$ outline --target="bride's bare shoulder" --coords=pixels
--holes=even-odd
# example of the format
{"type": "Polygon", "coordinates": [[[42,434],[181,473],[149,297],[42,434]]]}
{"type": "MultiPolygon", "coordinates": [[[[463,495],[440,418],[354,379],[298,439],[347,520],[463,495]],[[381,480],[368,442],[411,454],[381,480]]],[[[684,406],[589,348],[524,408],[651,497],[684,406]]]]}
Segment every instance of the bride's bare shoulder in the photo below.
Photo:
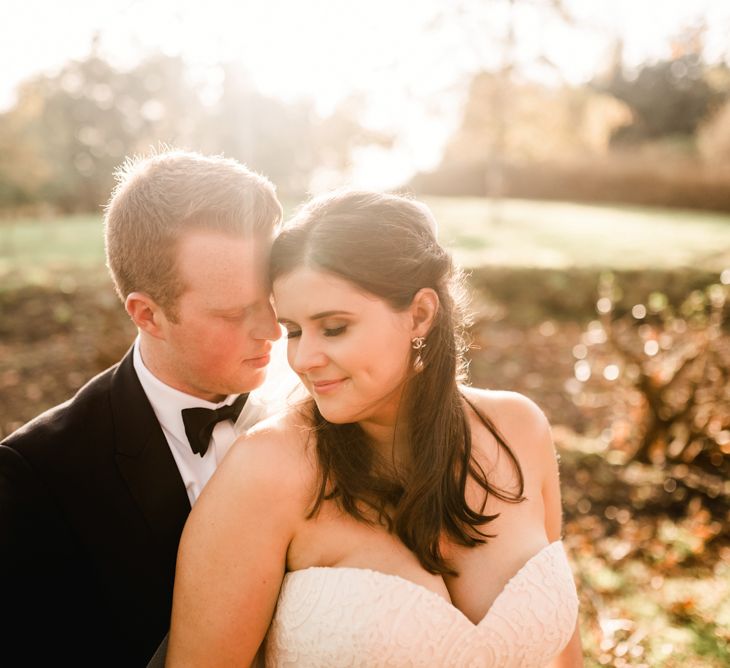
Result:
{"type": "Polygon", "coordinates": [[[270,417],[256,425],[234,442],[216,473],[228,477],[236,484],[255,486],[265,491],[270,499],[283,498],[304,503],[309,497],[316,474],[315,439],[306,413],[296,406],[270,417]]]}
{"type": "Polygon", "coordinates": [[[540,407],[531,399],[524,395],[514,391],[485,389],[469,386],[461,386],[460,388],[464,396],[473,404],[485,411],[501,415],[503,419],[515,419],[523,420],[527,418],[531,421],[544,422],[546,418],[540,407]]]}
{"type": "Polygon", "coordinates": [[[484,416],[489,419],[515,452],[533,455],[538,452],[553,457],[554,453],[550,425],[543,411],[534,401],[522,394],[511,391],[490,390],[471,387],[461,387],[462,393],[475,408],[484,416]]]}

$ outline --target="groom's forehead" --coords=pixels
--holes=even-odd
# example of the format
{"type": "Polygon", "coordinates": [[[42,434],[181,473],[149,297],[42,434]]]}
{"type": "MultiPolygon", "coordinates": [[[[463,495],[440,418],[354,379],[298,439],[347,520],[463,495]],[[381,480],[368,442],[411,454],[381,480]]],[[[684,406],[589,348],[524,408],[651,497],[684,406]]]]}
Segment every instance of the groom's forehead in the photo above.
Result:
{"type": "Polygon", "coordinates": [[[243,234],[235,235],[218,231],[214,229],[197,229],[186,232],[178,238],[176,246],[176,258],[179,266],[183,268],[195,267],[201,265],[206,268],[213,268],[217,266],[225,270],[231,270],[244,266],[252,266],[258,268],[267,264],[271,248],[272,240],[265,236],[256,236],[243,234]]]}
{"type": "Polygon", "coordinates": [[[215,285],[211,290],[211,283],[191,286],[182,294],[182,299],[194,310],[216,316],[228,318],[236,318],[243,317],[255,310],[264,302],[268,303],[268,292],[265,291],[263,282],[254,280],[249,282],[241,281],[234,283],[228,283],[219,289],[215,285]]]}

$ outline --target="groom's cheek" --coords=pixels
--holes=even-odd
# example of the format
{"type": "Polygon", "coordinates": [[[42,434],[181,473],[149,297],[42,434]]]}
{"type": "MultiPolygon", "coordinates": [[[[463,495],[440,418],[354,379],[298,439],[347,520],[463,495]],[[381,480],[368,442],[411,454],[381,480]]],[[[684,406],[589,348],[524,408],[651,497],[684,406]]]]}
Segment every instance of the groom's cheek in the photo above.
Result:
{"type": "Polygon", "coordinates": [[[256,347],[256,343],[251,335],[250,328],[244,323],[228,323],[223,331],[220,331],[218,337],[218,352],[221,357],[225,357],[231,360],[234,358],[244,359],[253,355],[252,350],[256,347]]]}

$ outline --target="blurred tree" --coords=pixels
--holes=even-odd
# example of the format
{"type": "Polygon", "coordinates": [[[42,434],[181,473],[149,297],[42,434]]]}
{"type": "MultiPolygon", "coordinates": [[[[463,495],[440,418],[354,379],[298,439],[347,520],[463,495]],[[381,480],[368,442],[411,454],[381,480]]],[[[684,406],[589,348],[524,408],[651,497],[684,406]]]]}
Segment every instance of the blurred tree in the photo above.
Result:
{"type": "MultiPolygon", "coordinates": [[[[570,159],[606,150],[612,129],[628,121],[632,117],[625,105],[608,96],[585,89],[566,87],[552,88],[536,83],[525,82],[511,84],[511,95],[503,102],[503,111],[510,122],[500,129],[502,160],[506,163],[523,163],[570,159]]],[[[483,160],[492,148],[492,136],[498,129],[494,127],[499,121],[493,117],[488,101],[493,94],[493,89],[501,85],[499,78],[491,74],[483,73],[476,76],[472,81],[461,124],[447,145],[444,155],[444,163],[475,163],[483,160]]]]}
{"type": "Polygon", "coordinates": [[[198,145],[208,152],[223,152],[244,162],[253,168],[266,174],[284,195],[300,196],[309,189],[312,177],[319,169],[329,169],[342,174],[348,170],[352,151],[359,146],[373,144],[387,144],[390,138],[363,127],[358,119],[364,101],[358,98],[345,99],[327,118],[320,118],[306,99],[289,105],[263,95],[256,89],[245,69],[237,65],[226,65],[221,95],[205,116],[200,129],[198,145]]]}
{"type": "Polygon", "coordinates": [[[697,144],[701,156],[713,163],[730,167],[730,67],[725,63],[720,63],[707,68],[705,78],[716,93],[724,102],[714,110],[710,114],[699,127],[697,135],[697,144]]]}
{"type": "Polygon", "coordinates": [[[64,212],[99,210],[113,188],[113,172],[126,155],[146,152],[152,147],[171,145],[212,153],[222,153],[239,159],[271,178],[283,192],[299,196],[308,189],[313,172],[325,163],[339,169],[348,163],[350,152],[358,145],[387,140],[360,127],[356,105],[344,104],[327,119],[320,118],[307,101],[291,104],[265,96],[255,89],[242,66],[225,65],[219,95],[205,100],[184,62],[179,58],[155,54],[128,71],[118,70],[93,52],[85,60],[69,62],[58,74],[37,76],[21,84],[16,105],[0,117],[0,207],[16,207],[35,202],[46,202],[64,212]]]}
{"type": "Polygon", "coordinates": [[[28,108],[23,113],[9,112],[0,115],[0,189],[0,205],[21,208],[39,199],[42,185],[48,178],[48,167],[42,159],[40,153],[40,137],[35,137],[29,131],[24,118],[31,118],[37,111],[37,101],[26,97],[18,101],[28,108]]]}
{"type": "MultiPolygon", "coordinates": [[[[559,70],[542,49],[526,59],[518,48],[518,26],[520,19],[528,15],[525,10],[545,21],[556,21],[564,25],[574,25],[574,19],[563,0],[497,0],[488,4],[475,0],[459,0],[440,12],[432,23],[435,29],[447,24],[456,24],[462,27],[460,33],[467,44],[477,65],[477,72],[472,81],[461,130],[462,136],[479,136],[478,144],[482,153],[477,160],[470,160],[473,169],[478,163],[483,170],[484,192],[493,199],[492,222],[499,219],[499,201],[506,193],[506,177],[515,119],[512,113],[515,99],[520,95],[522,86],[519,81],[523,72],[537,67],[550,73],[553,78],[559,78],[559,70]]],[[[467,138],[466,142],[457,140],[457,147],[452,146],[452,157],[454,149],[469,143],[467,138]]],[[[521,127],[521,131],[531,132],[528,124],[521,127]]]]}
{"type": "Polygon", "coordinates": [[[255,88],[246,70],[239,65],[229,64],[223,67],[223,78],[221,95],[208,111],[199,129],[198,145],[206,152],[226,154],[248,164],[251,168],[266,174],[282,192],[300,193],[306,190],[309,175],[316,160],[316,148],[314,143],[315,121],[313,112],[306,102],[288,105],[263,95],[255,88]]]}
{"type": "Polygon", "coordinates": [[[627,104],[633,114],[632,121],[616,129],[612,138],[613,145],[635,145],[646,141],[675,136],[693,136],[701,122],[719,105],[729,92],[727,88],[722,89],[722,66],[711,67],[704,61],[703,26],[687,28],[675,38],[671,45],[671,58],[642,66],[636,72],[627,71],[620,57],[616,59],[614,68],[610,73],[596,79],[592,84],[596,89],[610,94],[627,104]]]}
{"type": "Polygon", "coordinates": [[[665,294],[656,291],[648,296],[645,304],[636,304],[626,316],[616,317],[615,306],[621,295],[612,275],[608,273],[601,282],[597,307],[601,319],[590,325],[583,338],[589,353],[580,373],[620,384],[621,392],[616,394],[612,432],[614,447],[628,452],[634,460],[667,468],[677,464],[689,466],[699,475],[695,487],[714,498],[719,493],[717,481],[726,479],[730,473],[730,340],[727,335],[730,290],[726,284],[716,283],[690,293],[677,310],[672,308],[665,294]]]}
{"type": "Polygon", "coordinates": [[[341,173],[347,173],[351,165],[351,154],[357,149],[364,146],[378,146],[386,148],[392,147],[394,140],[394,135],[367,128],[360,120],[366,106],[365,96],[356,94],[348,97],[339,103],[330,116],[323,120],[319,127],[318,138],[319,153],[318,166],[341,173]]]}
{"type": "MultiPolygon", "coordinates": [[[[644,65],[635,76],[624,68],[621,42],[617,38],[608,70],[586,87],[539,84],[518,73],[525,64],[515,60],[514,67],[481,72],[472,79],[461,123],[446,147],[441,164],[434,172],[417,174],[410,186],[419,192],[449,195],[486,195],[498,202],[500,196],[633,203],[728,211],[728,196],[730,129],[728,113],[720,105],[730,92],[730,68],[724,64],[707,65],[704,61],[701,33],[689,31],[675,39],[671,61],[644,65]],[[697,163],[697,148],[708,161],[706,168],[697,163]],[[633,150],[611,151],[619,145],[633,150]]],[[[573,27],[570,17],[563,17],[557,6],[548,8],[573,27]]],[[[538,2],[516,3],[513,8],[540,6],[538,2]]],[[[492,218],[500,215],[495,205],[492,218]]]]}
{"type": "Polygon", "coordinates": [[[711,162],[730,165],[730,102],[727,102],[699,128],[697,140],[700,155],[711,162]]]}
{"type": "Polygon", "coordinates": [[[178,59],[158,56],[127,72],[118,71],[102,59],[93,54],[85,60],[70,62],[56,75],[35,77],[21,85],[16,105],[0,118],[0,137],[3,159],[0,163],[0,204],[11,205],[18,201],[18,185],[14,201],[8,189],[20,181],[24,200],[48,202],[64,212],[97,210],[106,200],[113,185],[113,172],[127,154],[142,151],[161,142],[178,143],[187,137],[179,130],[185,125],[172,119],[195,117],[201,104],[185,82],[183,64],[178,59]],[[2,165],[13,155],[14,169],[19,171],[13,182],[2,165]],[[180,108],[186,111],[185,117],[178,116],[180,108]]]}
{"type": "Polygon", "coordinates": [[[113,183],[112,173],[133,141],[135,129],[129,109],[116,103],[126,99],[130,82],[125,74],[117,71],[102,59],[92,54],[87,60],[69,63],[56,77],[40,77],[29,84],[30,92],[41,95],[42,103],[40,114],[30,123],[29,130],[34,136],[42,137],[41,156],[50,169],[41,194],[43,200],[56,204],[62,211],[93,210],[106,200],[113,183]]]}

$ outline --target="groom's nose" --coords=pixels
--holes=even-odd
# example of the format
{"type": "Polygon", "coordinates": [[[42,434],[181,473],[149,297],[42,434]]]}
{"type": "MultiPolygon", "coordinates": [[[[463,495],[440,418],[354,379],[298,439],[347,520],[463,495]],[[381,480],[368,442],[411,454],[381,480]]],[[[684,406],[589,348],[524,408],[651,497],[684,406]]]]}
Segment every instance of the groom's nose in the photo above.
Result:
{"type": "Polygon", "coordinates": [[[275,312],[270,301],[266,300],[259,312],[257,321],[253,333],[253,337],[257,339],[274,341],[279,339],[282,335],[282,329],[277,320],[275,312]]]}

